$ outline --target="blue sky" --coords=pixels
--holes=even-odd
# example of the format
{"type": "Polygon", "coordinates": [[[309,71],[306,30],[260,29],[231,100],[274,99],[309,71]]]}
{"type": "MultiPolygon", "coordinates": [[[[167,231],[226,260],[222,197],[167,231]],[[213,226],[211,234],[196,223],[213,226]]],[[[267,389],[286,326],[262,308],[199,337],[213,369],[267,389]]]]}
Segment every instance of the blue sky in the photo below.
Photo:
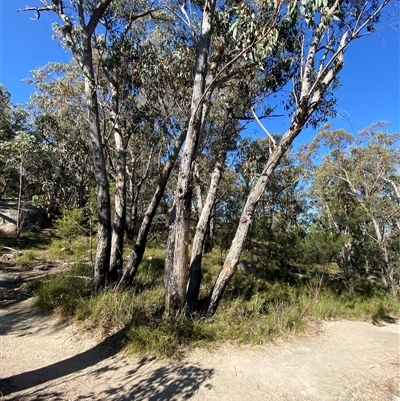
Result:
{"type": "MultiPolygon", "coordinates": [[[[400,52],[399,29],[388,28],[378,31],[351,44],[345,59],[345,66],[341,73],[342,86],[337,92],[339,117],[331,121],[335,128],[343,128],[354,133],[377,121],[387,121],[391,123],[390,132],[400,131],[400,52]]],[[[0,81],[11,93],[13,103],[24,103],[28,101],[32,90],[31,86],[23,83],[22,79],[30,76],[30,71],[42,66],[51,61],[60,62],[68,62],[71,56],[52,37],[52,23],[55,17],[50,13],[43,13],[38,21],[32,20],[34,12],[15,12],[20,8],[24,9],[26,4],[34,5],[40,3],[36,0],[0,0],[0,81]]],[[[265,124],[271,133],[283,133],[287,127],[288,120],[284,118],[280,120],[266,121],[265,124]]],[[[306,129],[297,142],[307,141],[313,132],[306,129]]]]}

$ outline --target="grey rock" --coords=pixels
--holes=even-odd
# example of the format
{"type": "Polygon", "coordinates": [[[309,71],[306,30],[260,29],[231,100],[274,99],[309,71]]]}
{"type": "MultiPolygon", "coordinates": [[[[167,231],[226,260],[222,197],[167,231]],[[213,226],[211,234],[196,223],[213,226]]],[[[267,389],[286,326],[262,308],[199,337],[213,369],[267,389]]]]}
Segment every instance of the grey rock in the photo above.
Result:
{"type": "MultiPolygon", "coordinates": [[[[29,203],[24,203],[22,206],[22,211],[23,227],[28,228],[35,226],[38,227],[42,227],[45,221],[43,212],[37,207],[29,203]]],[[[17,202],[0,202],[0,227],[3,225],[17,224],[18,212],[18,206],[17,202]]]]}
{"type": "Polygon", "coordinates": [[[5,288],[10,288],[15,286],[22,282],[22,278],[18,274],[14,274],[2,272],[0,272],[0,287],[5,288]]]}

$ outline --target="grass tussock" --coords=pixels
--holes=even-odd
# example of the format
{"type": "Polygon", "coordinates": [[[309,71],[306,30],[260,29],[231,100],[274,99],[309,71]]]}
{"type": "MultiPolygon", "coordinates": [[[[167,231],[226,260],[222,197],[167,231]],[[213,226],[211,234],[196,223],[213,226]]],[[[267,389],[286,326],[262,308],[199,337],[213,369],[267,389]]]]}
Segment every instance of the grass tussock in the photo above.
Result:
{"type": "Polygon", "coordinates": [[[89,261],[91,256],[91,251],[94,255],[95,251],[96,244],[92,244],[92,252],[90,249],[90,239],[86,237],[81,237],[70,240],[63,239],[57,238],[53,239],[48,248],[47,251],[48,258],[55,260],[85,260],[89,261]]]}
{"type": "Polygon", "coordinates": [[[83,263],[75,263],[67,272],[57,273],[42,279],[34,280],[30,285],[29,289],[35,293],[35,305],[41,310],[45,312],[57,312],[64,316],[72,316],[77,312],[81,305],[85,303],[87,297],[90,292],[90,284],[91,268],[87,265],[83,263]]]}
{"type": "MultiPolygon", "coordinates": [[[[163,286],[164,250],[150,249],[146,254],[137,275],[134,287],[124,291],[111,289],[95,294],[90,294],[90,282],[81,277],[92,274],[87,264],[75,263],[69,272],[50,276],[46,280],[32,284],[36,295],[36,304],[43,312],[57,311],[81,321],[87,327],[94,328],[107,335],[123,329],[125,349],[137,354],[151,354],[160,357],[177,357],[190,347],[199,347],[226,342],[237,344],[262,344],[280,336],[304,331],[310,322],[333,319],[382,320],[400,315],[399,307],[389,292],[381,288],[362,285],[351,295],[340,281],[326,280],[317,275],[308,279],[294,277],[281,271],[276,274],[276,267],[259,269],[257,276],[239,270],[229,284],[217,313],[212,320],[206,320],[199,315],[193,316],[183,315],[172,321],[166,314],[164,302],[165,294],[163,286]]],[[[205,260],[204,285],[201,296],[205,297],[219,270],[220,264],[215,255],[210,255],[205,260]]]]}
{"type": "Polygon", "coordinates": [[[24,250],[23,254],[16,259],[16,265],[21,268],[26,268],[30,266],[38,257],[39,254],[37,250],[29,249],[25,251],[24,250]]]}

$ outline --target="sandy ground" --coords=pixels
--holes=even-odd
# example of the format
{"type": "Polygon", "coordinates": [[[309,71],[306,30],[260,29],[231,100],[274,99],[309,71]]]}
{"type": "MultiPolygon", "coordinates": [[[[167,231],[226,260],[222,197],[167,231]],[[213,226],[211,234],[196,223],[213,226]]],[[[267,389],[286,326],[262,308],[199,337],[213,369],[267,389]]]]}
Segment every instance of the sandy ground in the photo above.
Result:
{"type": "Polygon", "coordinates": [[[129,356],[115,347],[115,336],[100,342],[74,327],[54,318],[41,316],[35,313],[30,299],[17,298],[2,302],[0,329],[1,338],[0,383],[0,400],[74,400],[113,400],[117,401],[146,400],[194,400],[198,401],[215,400],[299,400],[327,401],[337,400],[352,386],[362,383],[374,383],[382,389],[388,384],[390,379],[399,374],[399,325],[395,323],[386,323],[375,325],[369,322],[355,322],[341,321],[327,322],[313,329],[311,334],[291,338],[264,347],[240,347],[224,346],[209,350],[195,350],[180,361],[165,361],[148,358],[144,359],[129,356]]]}
{"type": "Polygon", "coordinates": [[[392,377],[399,373],[399,327],[396,323],[377,326],[367,322],[325,322],[317,333],[292,339],[268,346],[250,348],[218,347],[211,351],[197,350],[189,354],[184,360],[177,362],[133,358],[115,348],[113,338],[100,342],[83,334],[75,326],[69,326],[58,320],[37,315],[32,309],[30,299],[13,304],[2,310],[1,323],[1,376],[0,389],[5,400],[239,400],[336,400],[346,389],[359,382],[372,380],[383,385],[392,377]]]}

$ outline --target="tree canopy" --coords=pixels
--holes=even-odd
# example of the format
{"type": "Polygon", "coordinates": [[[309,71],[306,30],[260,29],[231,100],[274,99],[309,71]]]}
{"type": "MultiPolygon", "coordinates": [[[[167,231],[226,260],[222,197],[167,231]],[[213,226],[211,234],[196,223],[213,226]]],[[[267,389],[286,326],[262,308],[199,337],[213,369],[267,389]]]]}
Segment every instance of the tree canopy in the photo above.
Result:
{"type": "Polygon", "coordinates": [[[1,117],[0,124],[1,148],[8,161],[0,163],[2,195],[13,194],[11,182],[19,175],[33,188],[25,193],[45,207],[55,202],[63,210],[81,208],[88,215],[93,213],[93,193],[96,199],[97,249],[93,267],[93,291],[117,286],[121,290],[133,284],[152,230],[162,234],[166,249],[165,270],[166,310],[173,319],[186,309],[212,318],[245,250],[265,247],[278,268],[285,269],[296,264],[336,262],[353,291],[354,276],[380,272],[396,297],[399,283],[398,264],[399,197],[398,154],[397,136],[387,135],[377,123],[356,136],[324,126],[300,155],[293,154],[292,144],[306,126],[316,129],[337,113],[335,91],[340,84],[340,72],[345,67],[346,51],[352,43],[373,30],[390,0],[376,1],[305,0],[299,1],[249,1],[157,2],[114,0],[85,1],[42,0],[27,7],[26,11],[51,12],[56,19],[53,32],[74,57],[69,65],[51,63],[33,72],[30,82],[34,87],[31,104],[24,109],[13,107],[6,88],[0,87],[1,117]],[[204,273],[202,258],[217,243],[225,255],[220,272],[211,286],[206,301],[199,299],[204,273]],[[273,117],[276,111],[282,109],[290,122],[285,132],[272,137],[261,121],[273,117]],[[246,126],[249,121],[258,121],[266,135],[265,139],[245,139],[246,126]],[[311,256],[313,246],[321,241],[325,243],[311,256]],[[322,147],[327,152],[314,162],[322,147]]]}

